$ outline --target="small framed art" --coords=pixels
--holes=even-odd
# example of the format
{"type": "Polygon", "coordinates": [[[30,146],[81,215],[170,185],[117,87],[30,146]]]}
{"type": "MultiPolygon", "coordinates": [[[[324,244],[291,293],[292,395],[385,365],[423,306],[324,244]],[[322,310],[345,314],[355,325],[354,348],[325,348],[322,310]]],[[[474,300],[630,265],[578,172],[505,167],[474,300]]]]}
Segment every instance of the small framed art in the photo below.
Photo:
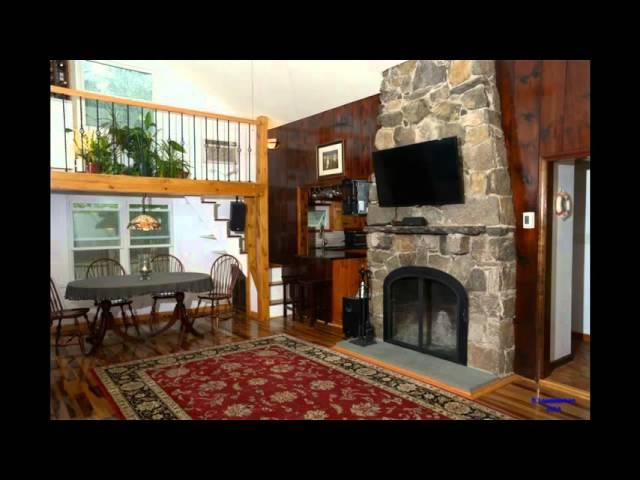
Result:
{"type": "Polygon", "coordinates": [[[330,176],[335,175],[340,175],[344,173],[344,141],[341,140],[318,146],[317,150],[318,177],[330,176]]]}

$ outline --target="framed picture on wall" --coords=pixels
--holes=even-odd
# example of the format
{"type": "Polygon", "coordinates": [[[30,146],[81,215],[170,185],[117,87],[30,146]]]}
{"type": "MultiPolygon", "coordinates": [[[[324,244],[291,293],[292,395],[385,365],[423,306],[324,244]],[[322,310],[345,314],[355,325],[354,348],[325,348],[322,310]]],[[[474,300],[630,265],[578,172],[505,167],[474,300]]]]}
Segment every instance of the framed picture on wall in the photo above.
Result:
{"type": "Polygon", "coordinates": [[[344,155],[344,141],[341,140],[317,146],[318,177],[330,176],[335,175],[339,175],[344,173],[344,165],[343,161],[344,155]]]}

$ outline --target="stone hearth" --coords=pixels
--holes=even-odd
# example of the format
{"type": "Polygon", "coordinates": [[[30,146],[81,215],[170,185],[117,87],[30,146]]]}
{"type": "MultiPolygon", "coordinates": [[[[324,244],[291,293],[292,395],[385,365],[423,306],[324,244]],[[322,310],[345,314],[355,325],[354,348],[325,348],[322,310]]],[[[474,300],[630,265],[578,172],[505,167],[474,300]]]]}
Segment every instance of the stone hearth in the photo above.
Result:
{"type": "Polygon", "coordinates": [[[493,61],[439,60],[411,60],[384,71],[381,89],[381,108],[375,144],[378,150],[456,135],[461,147],[464,177],[465,203],[456,205],[385,208],[377,205],[376,188],[371,188],[367,235],[369,267],[372,271],[371,319],[378,339],[383,338],[383,281],[390,272],[402,266],[426,266],[448,272],[465,286],[469,297],[468,366],[502,375],[511,374],[514,354],[513,321],[515,310],[515,223],[505,146],[500,117],[500,108],[493,61]],[[407,216],[423,216],[430,224],[425,227],[393,227],[388,224],[407,216]]]}

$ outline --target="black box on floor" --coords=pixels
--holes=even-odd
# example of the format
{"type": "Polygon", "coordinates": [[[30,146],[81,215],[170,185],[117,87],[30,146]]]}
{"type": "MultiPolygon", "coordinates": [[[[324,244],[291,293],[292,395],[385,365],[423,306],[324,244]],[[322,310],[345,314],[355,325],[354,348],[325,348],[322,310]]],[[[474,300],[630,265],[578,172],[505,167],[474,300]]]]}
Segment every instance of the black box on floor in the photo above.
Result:
{"type": "Polygon", "coordinates": [[[343,297],[343,332],[346,338],[354,337],[358,336],[360,323],[365,320],[364,315],[368,315],[368,298],[348,297],[343,297]]]}

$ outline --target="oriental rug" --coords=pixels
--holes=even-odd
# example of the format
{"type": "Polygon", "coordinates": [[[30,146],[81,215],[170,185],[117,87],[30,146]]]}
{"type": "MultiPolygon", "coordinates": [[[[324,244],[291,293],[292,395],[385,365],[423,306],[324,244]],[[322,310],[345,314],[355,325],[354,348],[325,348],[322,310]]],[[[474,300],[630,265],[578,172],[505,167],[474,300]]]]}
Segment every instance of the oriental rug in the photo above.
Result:
{"type": "Polygon", "coordinates": [[[504,414],[471,400],[359,360],[284,334],[268,337],[95,368],[94,373],[106,395],[116,407],[121,418],[151,420],[176,419],[215,420],[436,420],[461,419],[482,420],[511,418],[504,414]]]}

